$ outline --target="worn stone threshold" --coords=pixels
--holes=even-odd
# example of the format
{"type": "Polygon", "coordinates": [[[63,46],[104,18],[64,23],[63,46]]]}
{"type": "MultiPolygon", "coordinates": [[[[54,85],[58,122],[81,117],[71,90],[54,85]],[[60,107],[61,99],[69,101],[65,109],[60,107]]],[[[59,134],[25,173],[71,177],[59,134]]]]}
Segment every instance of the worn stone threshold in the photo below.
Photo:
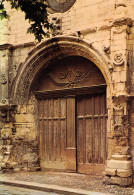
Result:
{"type": "Polygon", "coordinates": [[[69,195],[109,195],[111,194],[96,192],[88,191],[84,190],[68,188],[64,187],[61,187],[57,185],[43,184],[32,182],[16,181],[18,180],[3,178],[3,177],[1,178],[0,176],[0,185],[5,185],[18,187],[30,189],[34,190],[38,190],[47,192],[51,192],[60,194],[69,195]]]}

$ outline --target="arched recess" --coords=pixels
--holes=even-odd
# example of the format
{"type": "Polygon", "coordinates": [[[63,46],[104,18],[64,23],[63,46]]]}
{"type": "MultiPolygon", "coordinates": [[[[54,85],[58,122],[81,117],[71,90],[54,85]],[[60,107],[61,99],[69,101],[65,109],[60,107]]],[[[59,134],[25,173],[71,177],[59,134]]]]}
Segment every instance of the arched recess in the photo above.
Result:
{"type": "Polygon", "coordinates": [[[20,66],[12,85],[10,97],[12,103],[17,104],[27,104],[30,92],[30,89],[32,84],[41,70],[46,68],[51,64],[57,60],[69,56],[81,56],[85,58],[90,60],[92,62],[99,68],[103,75],[107,84],[108,89],[109,91],[112,87],[113,86],[110,87],[111,82],[111,78],[109,69],[108,64],[103,56],[93,49],[91,45],[85,41],[75,37],[66,37],[62,36],[60,37],[56,37],[43,42],[39,44],[33,49],[29,52],[28,56],[23,64],[20,66]]]}
{"type": "MultiPolygon", "coordinates": [[[[106,83],[108,91],[110,91],[111,79],[108,64],[103,56],[98,52],[92,48],[90,44],[85,41],[75,37],[57,37],[50,39],[39,44],[34,49],[30,51],[27,58],[24,63],[20,66],[17,74],[12,86],[11,94],[11,98],[14,104],[28,104],[29,96],[38,89],[32,86],[36,86],[36,80],[40,78],[41,72],[47,71],[51,65],[55,65],[57,61],[63,61],[67,59],[72,57],[77,58],[77,57],[82,58],[90,62],[95,65],[104,79],[102,84],[106,83]]],[[[68,169],[66,170],[76,171],[76,160],[78,156],[76,158],[76,147],[71,145],[67,148],[65,158],[66,158],[66,162],[61,163],[62,169],[68,169]],[[70,160],[68,164],[68,159],[70,160]]],[[[62,104],[64,108],[67,105],[72,105],[71,108],[74,109],[69,112],[74,113],[75,111],[75,99],[70,96],[70,98],[64,100],[62,99],[58,100],[58,104],[62,104]]],[[[84,170],[97,170],[98,165],[95,164],[94,168],[89,169],[84,165],[86,167],[80,167],[78,172],[87,173],[91,173],[84,170]]],[[[56,162],[52,163],[52,168],[56,168],[59,167],[60,161],[58,161],[56,165],[56,162]]],[[[71,92],[74,95],[79,95],[79,88],[77,94],[77,89],[71,92]]],[[[47,162],[43,162],[43,156],[42,159],[41,166],[45,168],[47,162]]],[[[71,118],[72,124],[77,124],[72,116],[71,118]]],[[[80,98],[76,100],[77,102],[81,102],[84,100],[80,98]]],[[[94,96],[95,101],[98,101],[98,96],[94,96]]],[[[106,113],[105,113],[100,116],[106,118],[106,113]]],[[[103,165],[102,170],[100,167],[99,171],[102,172],[104,167],[103,165]]],[[[86,88],[81,92],[85,94],[86,88]]],[[[88,100],[86,95],[84,102],[88,100]]],[[[79,122],[80,115],[77,116],[79,122]]],[[[42,103],[39,102],[39,104],[42,107],[42,103]]],[[[65,120],[69,120],[67,118],[63,117],[65,120]]],[[[94,165],[90,162],[91,167],[94,165]]],[[[76,109],[79,110],[79,105],[76,109]]],[[[74,134],[74,141],[76,138],[74,134]]],[[[72,91],[69,91],[67,95],[72,91]]],[[[103,95],[102,102],[104,100],[103,95]]],[[[68,126],[71,125],[69,122],[68,126]]],[[[78,131],[76,134],[79,135],[78,131]]],[[[50,161],[48,164],[51,165],[50,161]]],[[[48,94],[50,99],[50,94],[48,94]]],[[[66,93],[66,90],[63,91],[66,93]]],[[[63,94],[63,96],[65,95],[67,94],[63,94]]],[[[40,144],[40,148],[42,147],[40,144]]],[[[101,158],[99,161],[101,162],[101,158]]],[[[52,103],[56,102],[57,100],[52,103]]],[[[75,126],[74,131],[75,133],[75,126]]],[[[106,130],[105,135],[106,137],[106,130]]],[[[85,115],[82,116],[85,117],[85,115]]],[[[62,115],[61,118],[62,121],[62,115]]],[[[39,121],[40,124],[40,118],[39,121]]],[[[76,118],[75,114],[74,115],[76,118]]],[[[98,116],[93,116],[96,117],[98,116]]],[[[50,120],[51,116],[49,119],[50,120]]],[[[105,125],[106,127],[106,122],[105,125]]],[[[71,136],[67,133],[71,137],[71,136]]]]}

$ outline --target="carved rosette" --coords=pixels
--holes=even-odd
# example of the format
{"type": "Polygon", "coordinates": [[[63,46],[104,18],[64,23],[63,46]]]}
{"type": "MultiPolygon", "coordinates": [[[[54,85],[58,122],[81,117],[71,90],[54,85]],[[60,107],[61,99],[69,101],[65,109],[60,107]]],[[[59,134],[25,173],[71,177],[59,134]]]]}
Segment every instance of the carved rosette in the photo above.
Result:
{"type": "Polygon", "coordinates": [[[114,59],[113,64],[117,66],[121,66],[124,65],[125,62],[123,58],[123,54],[122,53],[119,53],[115,54],[114,58],[113,61],[114,59]]]}
{"type": "Polygon", "coordinates": [[[7,75],[3,74],[1,76],[1,82],[2,84],[6,84],[7,82],[6,76],[7,75]]]}

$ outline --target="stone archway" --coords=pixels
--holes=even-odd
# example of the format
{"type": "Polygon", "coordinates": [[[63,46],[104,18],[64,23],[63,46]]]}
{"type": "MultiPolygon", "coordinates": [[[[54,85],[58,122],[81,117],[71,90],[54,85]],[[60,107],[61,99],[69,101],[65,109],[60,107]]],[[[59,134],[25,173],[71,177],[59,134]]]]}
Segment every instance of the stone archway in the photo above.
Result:
{"type": "Polygon", "coordinates": [[[33,82],[38,74],[42,69],[47,68],[50,64],[58,59],[60,59],[67,56],[71,56],[75,55],[84,57],[90,60],[91,61],[99,68],[103,75],[106,81],[108,88],[108,94],[112,88],[111,81],[111,77],[109,69],[109,65],[101,54],[92,48],[90,44],[89,45],[86,41],[73,37],[55,37],[39,44],[34,49],[29,52],[28,56],[25,61],[19,68],[18,72],[15,79],[14,79],[11,91],[11,98],[14,104],[15,103],[17,102],[22,103],[27,103],[30,92],[30,88],[33,82]]]}
{"type": "MultiPolygon", "coordinates": [[[[29,105],[29,103],[31,107],[31,97],[35,97],[34,93],[35,91],[33,87],[31,87],[35,84],[36,86],[36,81],[38,77],[42,71],[47,71],[48,68],[58,60],[60,60],[70,56],[79,56],[86,59],[95,65],[100,72],[100,74],[104,76],[103,77],[107,86],[106,95],[108,100],[109,99],[111,98],[110,92],[112,88],[110,71],[108,70],[111,68],[102,55],[89,44],[85,41],[79,39],[75,37],[55,37],[39,44],[34,49],[29,52],[28,56],[25,61],[19,68],[16,77],[13,82],[10,99],[11,99],[13,104],[22,105],[22,107],[29,105]]],[[[35,112],[32,116],[32,123],[29,121],[30,128],[33,129],[34,127],[34,133],[37,133],[36,124],[38,116],[35,112]],[[33,124],[35,124],[34,126],[33,128],[33,124]]],[[[37,109],[36,104],[33,104],[34,109],[37,109]]],[[[108,126],[108,130],[110,133],[111,126],[108,126]]],[[[110,119],[109,115],[108,117],[108,121],[110,119]]],[[[108,151],[108,155],[110,156],[110,154],[108,151]]],[[[74,93],[76,93],[77,89],[74,93]]],[[[92,89],[95,90],[97,89],[92,89]]]]}
{"type": "MultiPolygon", "coordinates": [[[[9,108],[13,105],[17,105],[17,112],[14,117],[17,123],[14,123],[17,132],[21,132],[23,135],[23,139],[21,136],[22,152],[25,144],[28,148],[30,144],[34,150],[29,153],[27,152],[30,157],[33,156],[32,160],[35,164],[35,152],[34,148],[38,148],[37,136],[36,115],[35,110],[37,109],[36,104],[31,103],[31,97],[35,97],[34,93],[33,95],[34,90],[31,90],[32,85],[36,80],[41,71],[48,68],[51,64],[59,60],[68,56],[79,56],[83,57],[87,59],[96,65],[105,79],[107,87],[106,93],[107,99],[108,116],[107,135],[108,145],[107,168],[105,172],[109,179],[109,183],[114,183],[122,185],[127,185],[131,184],[132,180],[132,163],[129,148],[129,141],[128,137],[129,133],[129,104],[130,98],[128,94],[120,93],[116,95],[115,91],[113,89],[116,82],[112,80],[114,73],[114,68],[109,61],[111,61],[102,53],[100,54],[91,44],[84,40],[74,37],[66,37],[62,36],[60,37],[56,37],[43,42],[37,45],[34,49],[30,51],[24,63],[20,65],[16,77],[13,81],[11,88],[10,99],[10,103],[9,108]],[[32,138],[32,140],[27,140],[27,145],[24,138],[32,138]],[[32,119],[32,122],[29,116],[29,106],[30,110],[32,119]],[[26,136],[28,131],[32,135],[31,137],[26,136]],[[19,110],[20,106],[22,108],[21,113],[19,110]],[[36,147],[33,140],[36,140],[36,147]],[[28,125],[23,121],[27,121],[28,125]],[[35,136],[33,137],[33,131],[35,136]]],[[[16,136],[11,137],[12,143],[16,141],[16,149],[14,146],[14,152],[18,147],[18,142],[15,140],[18,134],[16,132],[16,136]]],[[[24,157],[23,152],[20,155],[21,157],[18,164],[22,164],[22,157],[24,157]]],[[[28,166],[32,162],[25,158],[23,163],[27,162],[28,166]]],[[[37,151],[36,153],[36,163],[38,162],[37,151]]],[[[5,106],[4,109],[8,109],[5,106]]]]}
{"type": "Polygon", "coordinates": [[[46,69],[42,70],[35,82],[33,84],[32,88],[38,100],[38,122],[40,137],[40,162],[41,168],[75,172],[90,174],[101,175],[105,168],[105,162],[107,158],[107,120],[106,97],[106,83],[104,78],[97,66],[87,59],[79,56],[68,56],[54,62],[46,69]]]}

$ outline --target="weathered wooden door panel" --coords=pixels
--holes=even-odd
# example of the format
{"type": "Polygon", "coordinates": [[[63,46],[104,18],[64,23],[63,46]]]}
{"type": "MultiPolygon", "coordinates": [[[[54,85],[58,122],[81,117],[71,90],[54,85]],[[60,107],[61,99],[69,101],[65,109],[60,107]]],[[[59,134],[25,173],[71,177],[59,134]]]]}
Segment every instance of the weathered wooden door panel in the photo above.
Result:
{"type": "Polygon", "coordinates": [[[97,95],[93,95],[79,96],[77,99],[77,171],[81,173],[94,174],[100,175],[104,169],[105,168],[106,152],[106,122],[107,118],[106,107],[106,99],[105,94],[101,94],[97,95]]]}
{"type": "Polygon", "coordinates": [[[33,88],[34,91],[39,103],[39,120],[40,142],[40,157],[41,167],[43,168],[72,171],[76,172],[76,163],[77,165],[77,171],[81,173],[96,174],[100,174],[104,169],[106,157],[106,123],[107,117],[105,92],[106,88],[106,82],[101,72],[96,65],[87,59],[79,56],[68,56],[53,63],[42,71],[38,78],[38,83],[33,88]],[[94,94],[98,93],[98,95],[94,94]]]}
{"type": "Polygon", "coordinates": [[[67,136],[66,153],[66,168],[71,171],[76,171],[76,138],[75,129],[76,131],[75,126],[75,98],[73,97],[68,97],[67,100],[67,136]]]}
{"type": "Polygon", "coordinates": [[[52,98],[54,99],[49,99],[39,100],[39,119],[40,141],[40,156],[41,166],[42,168],[53,169],[65,170],[76,171],[76,160],[75,127],[75,99],[73,98],[52,98]],[[69,110],[69,105],[71,106],[69,110]],[[68,132],[67,130],[68,127],[68,132]]]}

